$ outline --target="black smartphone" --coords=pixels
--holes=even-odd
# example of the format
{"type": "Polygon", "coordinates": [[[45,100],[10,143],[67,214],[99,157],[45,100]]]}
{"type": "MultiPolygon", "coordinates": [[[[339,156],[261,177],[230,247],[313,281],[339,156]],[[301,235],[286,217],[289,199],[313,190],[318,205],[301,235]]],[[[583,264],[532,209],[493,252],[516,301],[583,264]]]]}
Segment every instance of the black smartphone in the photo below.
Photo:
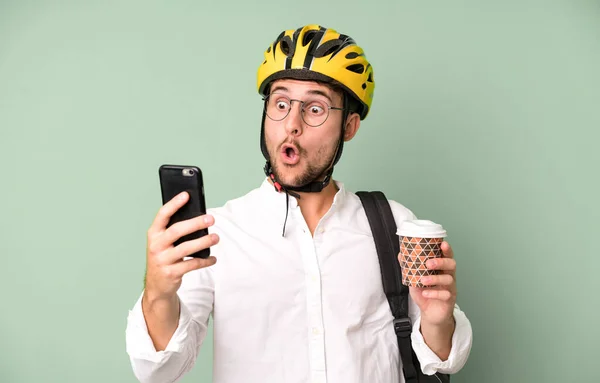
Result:
{"type": "MultiPolygon", "coordinates": [[[[177,211],[173,214],[168,223],[167,228],[175,223],[206,214],[206,207],[202,174],[200,168],[196,166],[172,165],[165,164],[159,167],[159,177],[160,181],[163,205],[172,199],[181,192],[186,191],[189,195],[188,201],[177,211]]],[[[208,234],[208,229],[204,229],[185,235],[174,242],[174,247],[183,242],[199,238],[208,234]]],[[[210,256],[210,248],[208,248],[190,255],[191,257],[206,258],[210,256]]]]}

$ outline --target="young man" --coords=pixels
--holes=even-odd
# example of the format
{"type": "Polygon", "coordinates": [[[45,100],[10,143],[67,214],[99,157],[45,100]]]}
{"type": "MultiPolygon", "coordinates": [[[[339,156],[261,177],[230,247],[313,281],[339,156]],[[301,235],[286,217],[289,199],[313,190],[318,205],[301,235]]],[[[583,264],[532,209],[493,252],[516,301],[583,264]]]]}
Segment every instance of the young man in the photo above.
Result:
{"type": "MultiPolygon", "coordinates": [[[[126,334],[127,348],[136,377],[143,382],[174,382],[192,368],[206,335],[210,314],[214,320],[214,353],[213,382],[224,383],[254,382],[267,383],[315,382],[340,383],[380,383],[403,382],[398,346],[392,323],[393,319],[383,288],[373,236],[359,198],[330,177],[341,155],[343,142],[351,140],[369,111],[374,88],[373,71],[363,52],[350,37],[313,25],[283,32],[265,52],[265,60],[258,70],[258,90],[265,98],[260,147],[267,161],[265,171],[267,176],[260,187],[200,217],[165,228],[170,216],[188,200],[184,193],[162,206],[148,232],[146,288],[129,315],[126,334]],[[173,247],[173,242],[183,235],[210,226],[211,235],[173,247]],[[209,259],[187,259],[188,255],[212,245],[209,259]]],[[[472,332],[469,321],[456,304],[455,263],[451,247],[443,243],[444,257],[427,266],[444,272],[424,282],[437,288],[410,289],[409,310],[413,325],[412,344],[424,373],[456,373],[465,363],[470,352],[472,332]]],[[[411,211],[395,201],[390,201],[396,223],[416,218],[411,211]]]]}

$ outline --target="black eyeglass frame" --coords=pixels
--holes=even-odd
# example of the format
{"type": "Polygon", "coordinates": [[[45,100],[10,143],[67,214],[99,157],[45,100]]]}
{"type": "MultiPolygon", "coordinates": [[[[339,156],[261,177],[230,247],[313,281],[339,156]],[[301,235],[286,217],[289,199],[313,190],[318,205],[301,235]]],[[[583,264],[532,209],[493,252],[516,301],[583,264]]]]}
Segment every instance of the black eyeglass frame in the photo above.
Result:
{"type": "Polygon", "coordinates": [[[318,127],[324,124],[327,120],[330,114],[330,110],[337,110],[344,111],[348,109],[346,108],[334,107],[325,102],[321,102],[327,106],[327,115],[324,120],[320,124],[316,125],[312,125],[307,122],[304,117],[304,105],[306,101],[299,100],[297,99],[293,99],[283,94],[279,93],[272,93],[262,98],[264,104],[264,111],[266,116],[273,121],[281,121],[285,119],[289,114],[293,106],[292,103],[295,101],[301,104],[301,116],[304,123],[311,127],[318,127]],[[268,115],[267,111],[267,104],[270,96],[274,94],[283,97],[290,100],[290,108],[285,115],[285,116],[280,119],[275,119],[268,115]]]}

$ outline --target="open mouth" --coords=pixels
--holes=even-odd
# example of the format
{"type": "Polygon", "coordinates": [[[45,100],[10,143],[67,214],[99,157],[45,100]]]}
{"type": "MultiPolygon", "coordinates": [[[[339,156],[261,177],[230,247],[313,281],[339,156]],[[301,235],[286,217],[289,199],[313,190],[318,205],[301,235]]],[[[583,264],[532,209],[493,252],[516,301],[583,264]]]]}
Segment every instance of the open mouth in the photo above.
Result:
{"type": "Polygon", "coordinates": [[[299,155],[299,151],[295,146],[287,144],[286,144],[282,146],[281,153],[283,161],[288,164],[295,164],[299,161],[300,157],[299,155]]]}

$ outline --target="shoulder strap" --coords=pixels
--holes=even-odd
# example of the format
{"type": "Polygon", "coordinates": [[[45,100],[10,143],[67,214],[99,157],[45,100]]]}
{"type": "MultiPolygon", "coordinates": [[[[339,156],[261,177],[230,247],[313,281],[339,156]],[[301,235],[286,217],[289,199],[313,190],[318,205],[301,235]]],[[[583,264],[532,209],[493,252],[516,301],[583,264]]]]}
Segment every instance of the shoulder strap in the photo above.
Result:
{"type": "Polygon", "coordinates": [[[388,200],[382,192],[374,191],[372,192],[356,192],[357,196],[361,199],[374,239],[378,255],[384,291],[387,297],[394,319],[394,328],[397,336],[404,376],[407,383],[414,383],[418,382],[417,372],[412,358],[413,354],[410,335],[412,330],[412,323],[408,315],[408,300],[409,288],[401,284],[401,269],[397,257],[399,253],[399,239],[396,233],[396,224],[388,200]]]}

